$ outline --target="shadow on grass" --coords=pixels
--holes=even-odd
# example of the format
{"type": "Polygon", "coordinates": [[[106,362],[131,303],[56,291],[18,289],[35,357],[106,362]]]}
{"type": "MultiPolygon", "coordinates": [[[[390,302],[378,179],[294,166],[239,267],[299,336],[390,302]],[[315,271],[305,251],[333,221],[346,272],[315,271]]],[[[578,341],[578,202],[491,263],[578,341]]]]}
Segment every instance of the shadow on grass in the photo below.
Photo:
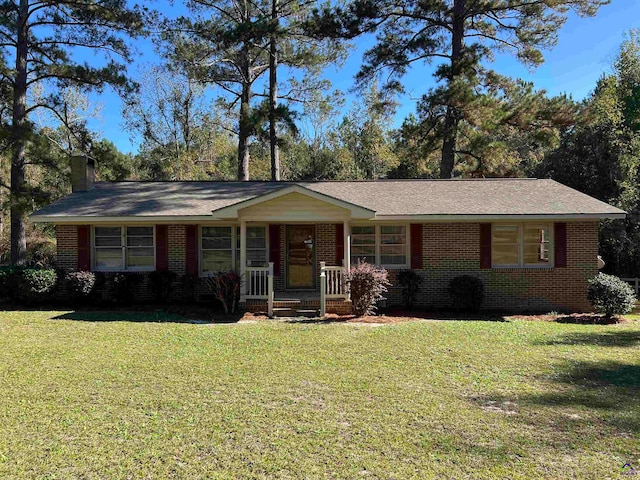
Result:
{"type": "Polygon", "coordinates": [[[611,347],[631,347],[640,346],[640,331],[634,331],[622,330],[620,331],[614,331],[587,333],[571,333],[563,335],[558,338],[548,340],[539,344],[545,345],[587,345],[611,347]]]}
{"type": "Polygon", "coordinates": [[[213,315],[209,313],[208,315],[197,315],[198,312],[190,312],[193,314],[184,314],[168,312],[163,310],[149,311],[121,310],[101,310],[97,311],[89,310],[79,310],[52,317],[52,320],[64,320],[94,322],[137,322],[162,323],[214,324],[223,323],[236,323],[242,318],[242,314],[224,315],[213,315]]]}
{"type": "MultiPolygon", "coordinates": [[[[65,320],[95,322],[141,322],[164,323],[200,323],[199,321],[182,316],[161,311],[152,312],[138,311],[75,311],[51,317],[54,320],[65,320]]],[[[204,321],[202,323],[213,323],[204,321]]]]}
{"type": "Polygon", "coordinates": [[[585,407],[593,411],[602,423],[625,434],[632,433],[640,433],[640,403],[638,399],[640,392],[640,364],[630,364],[611,361],[604,362],[567,362],[561,374],[554,378],[554,382],[559,384],[560,388],[541,393],[519,396],[515,399],[501,396],[491,396],[475,397],[470,400],[484,410],[489,405],[502,405],[517,402],[519,413],[528,411],[529,415],[514,415],[513,419],[519,419],[529,423],[536,428],[544,428],[547,423],[540,421],[541,412],[537,411],[536,406],[559,409],[552,414],[554,428],[562,430],[570,423],[574,425],[582,425],[587,431],[593,427],[593,418],[585,419],[562,409],[568,407],[585,407]]]}

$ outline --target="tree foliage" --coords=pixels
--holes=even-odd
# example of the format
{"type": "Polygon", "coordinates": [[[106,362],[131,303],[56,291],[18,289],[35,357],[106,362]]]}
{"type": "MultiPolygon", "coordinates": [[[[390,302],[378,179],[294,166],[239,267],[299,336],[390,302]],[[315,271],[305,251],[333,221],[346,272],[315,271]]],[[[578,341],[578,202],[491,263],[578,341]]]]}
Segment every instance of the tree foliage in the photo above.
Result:
{"type": "Polygon", "coordinates": [[[132,88],[125,76],[125,63],[131,59],[127,37],[142,34],[148,13],[145,8],[130,6],[123,0],[71,1],[1,0],[0,5],[0,94],[11,100],[8,141],[11,152],[11,178],[10,185],[12,262],[23,263],[26,257],[25,223],[30,204],[29,199],[31,194],[27,178],[27,166],[32,163],[28,157],[28,149],[34,133],[32,117],[37,110],[47,110],[62,124],[80,135],[82,149],[89,152],[90,146],[82,136],[84,129],[82,124],[67,124],[66,107],[68,103],[63,94],[68,88],[99,89],[111,84],[122,91],[132,88]],[[102,62],[97,58],[90,63],[82,61],[78,52],[85,49],[103,54],[102,62]],[[38,96],[31,95],[37,89],[38,96]]]}
{"type": "Polygon", "coordinates": [[[376,32],[376,44],[365,53],[364,62],[357,79],[361,84],[377,78],[384,78],[383,89],[390,93],[403,92],[402,77],[413,65],[421,63],[438,63],[434,74],[437,85],[424,94],[420,107],[422,120],[429,133],[438,139],[440,153],[439,176],[444,179],[453,176],[457,158],[461,156],[474,156],[474,151],[466,149],[461,137],[467,136],[465,130],[475,128],[474,113],[483,110],[492,96],[491,88],[502,88],[494,82],[498,77],[485,66],[497,52],[510,52],[527,65],[535,66],[543,62],[542,50],[550,47],[556,42],[558,29],[565,21],[570,9],[581,15],[592,15],[609,0],[552,0],[542,1],[516,0],[491,0],[479,2],[470,0],[431,0],[416,2],[354,0],[346,7],[327,7],[316,14],[317,32],[332,31],[337,36],[349,38],[365,32],[376,32]]]}

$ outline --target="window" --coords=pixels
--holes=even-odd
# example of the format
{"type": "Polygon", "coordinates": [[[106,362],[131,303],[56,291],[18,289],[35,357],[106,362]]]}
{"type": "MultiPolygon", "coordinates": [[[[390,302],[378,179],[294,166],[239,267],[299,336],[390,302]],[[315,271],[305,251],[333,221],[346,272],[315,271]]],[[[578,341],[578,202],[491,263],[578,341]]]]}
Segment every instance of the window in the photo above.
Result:
{"type": "Polygon", "coordinates": [[[232,227],[202,227],[201,246],[202,272],[228,271],[233,269],[232,234],[233,230],[232,227]]]}
{"type": "Polygon", "coordinates": [[[510,225],[494,225],[492,231],[492,262],[494,266],[551,266],[551,226],[547,224],[512,224],[510,225]]]}
{"type": "Polygon", "coordinates": [[[359,260],[369,263],[376,263],[376,235],[374,226],[369,226],[363,227],[353,226],[351,233],[351,264],[356,265],[359,260]]]}
{"type": "Polygon", "coordinates": [[[131,226],[127,227],[115,226],[95,226],[94,231],[94,267],[95,271],[150,270],[155,268],[154,226],[131,226]]]}
{"type": "Polygon", "coordinates": [[[406,228],[403,226],[380,226],[380,264],[385,265],[404,265],[407,263],[406,258],[406,228]]]}
{"type": "MultiPolygon", "coordinates": [[[[201,272],[206,273],[219,271],[240,270],[240,227],[224,226],[203,226],[201,230],[201,272]]],[[[264,266],[268,263],[266,228],[262,226],[247,226],[246,231],[246,258],[248,266],[264,266]]]]}
{"type": "MultiPolygon", "coordinates": [[[[258,226],[246,227],[246,254],[247,266],[264,266],[268,265],[267,249],[266,228],[258,226]]],[[[240,229],[237,229],[238,243],[238,248],[239,250],[240,229]]]]}
{"type": "Polygon", "coordinates": [[[381,225],[376,226],[353,226],[351,230],[351,264],[356,265],[359,260],[378,265],[393,267],[403,267],[407,266],[407,227],[403,225],[381,225]]]}

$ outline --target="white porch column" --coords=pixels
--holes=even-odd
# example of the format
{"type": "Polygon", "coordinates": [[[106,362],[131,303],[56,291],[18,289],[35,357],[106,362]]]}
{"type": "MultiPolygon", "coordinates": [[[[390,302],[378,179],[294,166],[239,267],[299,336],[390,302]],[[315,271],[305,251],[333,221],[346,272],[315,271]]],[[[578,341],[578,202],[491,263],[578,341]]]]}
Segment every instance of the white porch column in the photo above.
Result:
{"type": "Polygon", "coordinates": [[[350,225],[349,221],[344,221],[343,227],[344,235],[344,256],[343,265],[347,272],[350,270],[350,259],[351,255],[350,251],[351,239],[351,234],[350,225]]]}
{"type": "Polygon", "coordinates": [[[242,285],[241,290],[240,302],[245,302],[246,300],[247,285],[248,280],[246,276],[246,221],[241,219],[240,224],[240,272],[242,285]]]}

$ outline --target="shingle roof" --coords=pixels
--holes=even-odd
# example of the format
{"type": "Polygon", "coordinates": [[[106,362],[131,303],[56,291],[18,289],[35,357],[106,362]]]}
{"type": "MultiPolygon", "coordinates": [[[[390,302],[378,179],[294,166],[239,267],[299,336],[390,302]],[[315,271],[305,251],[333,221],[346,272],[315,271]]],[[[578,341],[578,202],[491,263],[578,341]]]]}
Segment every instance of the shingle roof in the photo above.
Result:
{"type": "Polygon", "coordinates": [[[33,221],[52,221],[66,217],[188,217],[211,216],[214,211],[295,185],[377,212],[375,216],[519,216],[612,217],[622,217],[623,211],[552,180],[544,179],[475,179],[471,180],[399,180],[320,182],[98,182],[91,191],[74,193],[55,202],[32,215],[33,221]]]}

